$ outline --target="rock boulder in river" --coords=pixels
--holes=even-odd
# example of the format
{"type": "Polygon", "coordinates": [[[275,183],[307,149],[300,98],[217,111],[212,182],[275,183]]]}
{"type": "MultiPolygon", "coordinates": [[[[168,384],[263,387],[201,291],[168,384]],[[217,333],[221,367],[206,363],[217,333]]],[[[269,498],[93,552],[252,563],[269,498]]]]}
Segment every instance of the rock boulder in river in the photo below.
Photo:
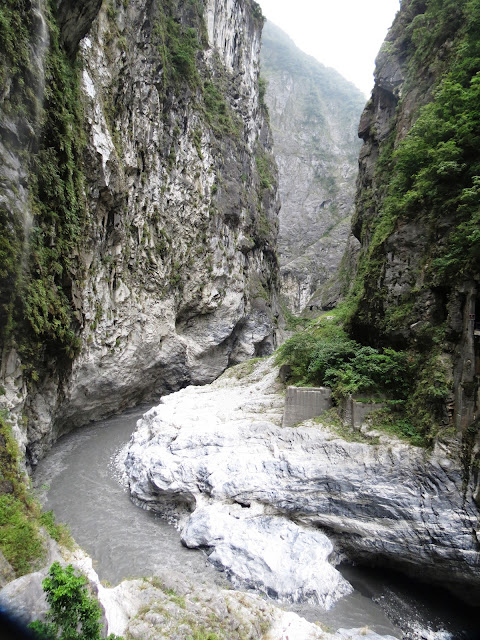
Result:
{"type": "MultiPolygon", "coordinates": [[[[213,562],[221,565],[237,579],[267,592],[294,599],[315,597],[326,606],[348,591],[340,575],[322,594],[322,575],[313,587],[305,574],[303,587],[296,584],[286,560],[298,537],[310,536],[312,547],[327,547],[317,529],[328,530],[343,550],[356,559],[390,564],[461,590],[468,586],[471,594],[478,593],[480,584],[480,556],[478,550],[476,508],[463,483],[462,469],[457,462],[439,452],[431,452],[389,438],[382,445],[346,441],[321,424],[310,421],[298,427],[280,427],[284,400],[271,359],[234,367],[208,387],[190,387],[164,398],[162,403],[145,414],[130,442],[125,462],[131,494],[138,503],[165,515],[177,515],[185,544],[208,548],[213,562]],[[268,559],[273,522],[277,536],[281,536],[283,527],[292,527],[292,543],[274,547],[280,556],[271,564],[268,559]],[[262,558],[265,566],[259,571],[262,558]]],[[[315,559],[318,573],[333,572],[325,554],[315,559]]]]}
{"type": "Polygon", "coordinates": [[[239,505],[220,505],[216,503],[196,510],[188,520],[182,532],[182,542],[189,547],[215,547],[209,558],[211,562],[227,571],[235,583],[258,589],[274,597],[296,601],[310,600],[328,609],[340,597],[353,591],[350,585],[328,561],[334,545],[319,531],[299,526],[284,517],[263,515],[253,515],[239,505]]]}

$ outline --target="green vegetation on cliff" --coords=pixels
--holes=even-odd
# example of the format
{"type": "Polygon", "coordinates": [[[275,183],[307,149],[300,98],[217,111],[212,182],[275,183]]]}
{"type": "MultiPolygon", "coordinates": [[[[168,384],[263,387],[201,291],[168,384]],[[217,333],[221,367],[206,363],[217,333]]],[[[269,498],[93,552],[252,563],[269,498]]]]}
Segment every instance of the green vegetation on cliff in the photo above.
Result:
{"type": "Polygon", "coordinates": [[[23,162],[28,174],[28,201],[21,205],[15,201],[16,185],[9,185],[7,180],[2,187],[6,196],[2,205],[2,237],[0,248],[1,307],[3,311],[0,329],[1,342],[13,340],[21,353],[27,370],[35,377],[37,368],[47,354],[60,360],[73,358],[79,347],[72,298],[73,280],[79,277],[76,260],[84,223],[82,160],[83,130],[79,83],[79,69],[61,48],[59,31],[54,18],[54,4],[47,5],[45,18],[48,25],[49,48],[42,49],[40,17],[36,18],[38,25],[33,24],[33,14],[29,3],[8,3],[0,11],[0,29],[7,45],[14,40],[16,47],[7,46],[1,60],[2,75],[10,89],[3,105],[4,113],[11,121],[16,134],[7,143],[23,162]],[[34,55],[44,58],[41,64],[34,62],[34,55]],[[38,140],[28,154],[34,134],[38,140]],[[30,212],[16,208],[27,207],[30,212]],[[19,56],[17,51],[27,54],[19,56]]]}
{"type": "Polygon", "coordinates": [[[415,362],[407,353],[388,348],[380,350],[368,346],[364,346],[349,338],[341,324],[323,317],[313,323],[304,331],[296,334],[279,348],[277,361],[290,364],[295,379],[301,384],[319,384],[331,387],[337,400],[349,394],[394,394],[397,399],[405,399],[410,391],[412,372],[415,362]]]}
{"type": "Polygon", "coordinates": [[[291,368],[291,382],[300,385],[322,385],[332,388],[334,401],[339,405],[346,396],[363,397],[383,402],[387,405],[384,410],[376,412],[374,426],[409,440],[413,444],[423,446],[428,444],[431,434],[425,414],[432,410],[430,394],[438,395],[441,389],[436,386],[437,378],[435,371],[430,371],[432,377],[428,389],[424,384],[422,398],[416,397],[417,373],[421,360],[413,350],[399,351],[392,348],[375,348],[360,344],[348,336],[343,323],[348,309],[344,306],[313,321],[302,331],[296,333],[278,349],[276,359],[278,364],[288,364],[291,368]],[[424,405],[424,413],[419,416],[417,404],[424,405]]]}
{"type": "MultiPolygon", "coordinates": [[[[454,371],[458,357],[458,321],[455,329],[447,327],[456,285],[480,272],[480,132],[480,1],[406,0],[382,49],[377,68],[378,85],[361,121],[367,147],[361,158],[360,186],[354,232],[363,245],[347,303],[338,313],[342,321],[321,319],[294,336],[280,348],[279,361],[292,365],[293,381],[299,384],[330,385],[337,403],[348,394],[379,397],[387,402],[387,407],[375,417],[376,425],[403,435],[416,444],[430,444],[439,432],[448,432],[453,423],[454,371]],[[455,337],[449,343],[448,331],[455,337]]],[[[274,53],[283,58],[283,65],[297,65],[287,54],[287,42],[274,53]]],[[[320,119],[312,104],[308,117],[320,119]]]]}
{"type": "Polygon", "coordinates": [[[74,311],[71,298],[72,280],[79,277],[76,260],[84,226],[84,205],[82,163],[83,133],[83,116],[80,98],[80,69],[60,48],[58,28],[50,17],[50,45],[46,60],[45,73],[49,80],[45,88],[44,115],[38,153],[33,157],[31,200],[34,219],[30,240],[30,273],[23,292],[24,313],[29,325],[30,338],[22,344],[23,349],[39,355],[44,348],[51,348],[54,352],[59,349],[70,359],[75,355],[79,347],[79,341],[75,333],[74,311]]]}
{"type": "Polygon", "coordinates": [[[29,488],[29,480],[25,473],[20,471],[20,457],[18,448],[5,415],[0,414],[0,550],[13,569],[17,577],[39,568],[45,557],[45,536],[41,534],[40,530],[43,526],[52,538],[70,547],[71,542],[68,533],[64,527],[55,524],[52,512],[42,513],[38,503],[33,496],[29,488]]]}
{"type": "MultiPolygon", "coordinates": [[[[88,579],[82,575],[76,575],[72,564],[64,568],[57,561],[51,565],[48,575],[42,583],[50,609],[46,614],[47,622],[39,621],[32,622],[29,626],[40,640],[100,640],[103,626],[100,621],[102,613],[99,603],[88,591],[88,579]]],[[[117,636],[110,634],[106,640],[122,640],[117,636]]]]}
{"type": "MultiPolygon", "coordinates": [[[[368,151],[361,162],[360,185],[354,231],[362,245],[356,277],[350,293],[350,309],[345,326],[348,337],[383,352],[391,347],[412,354],[416,363],[412,376],[410,393],[403,403],[402,413],[428,440],[453,424],[454,380],[454,370],[462,357],[462,305],[464,283],[478,279],[480,268],[480,0],[405,1],[380,54],[378,70],[380,84],[366,110],[364,134],[368,151]],[[392,89],[390,84],[396,71],[403,79],[400,89],[392,89]],[[384,121],[377,115],[384,111],[384,121]]],[[[465,379],[464,389],[476,386],[465,379]]]]}
{"type": "MultiPolygon", "coordinates": [[[[479,271],[480,265],[480,216],[480,2],[476,0],[457,2],[438,0],[427,3],[415,1],[408,3],[406,12],[418,12],[404,27],[388,50],[406,57],[405,67],[408,71],[406,86],[411,85],[415,77],[419,85],[426,82],[425,91],[430,90],[431,98],[415,115],[415,123],[402,141],[395,145],[397,131],[393,129],[389,138],[380,145],[380,157],[376,165],[374,193],[360,193],[359,205],[364,219],[361,236],[370,238],[359,266],[356,289],[362,313],[367,323],[372,291],[376,290],[377,299],[385,294],[373,284],[380,281],[384,265],[385,243],[394,231],[410,221],[424,225],[427,248],[422,258],[423,288],[451,285],[479,271]],[[364,215],[374,196],[376,216],[369,218],[364,215]],[[424,77],[426,62],[436,73],[433,79],[424,77]]],[[[399,309],[387,310],[383,326],[378,326],[379,317],[373,320],[382,335],[415,317],[414,300],[416,291],[404,297],[399,309]]]]}
{"type": "Polygon", "coordinates": [[[197,0],[191,0],[186,8],[189,27],[178,20],[178,10],[173,0],[169,0],[162,3],[157,3],[157,17],[154,25],[153,34],[156,41],[156,46],[161,56],[164,89],[168,88],[173,83],[179,83],[183,81],[196,86],[199,82],[199,75],[197,69],[197,53],[208,44],[203,17],[203,4],[197,0]]]}
{"type": "MultiPolygon", "coordinates": [[[[435,91],[432,102],[422,108],[415,124],[406,138],[393,153],[393,174],[385,203],[385,215],[395,220],[412,217],[423,218],[431,225],[445,225],[446,232],[432,254],[433,260],[427,272],[432,282],[454,281],[480,269],[480,1],[471,0],[463,3],[455,3],[454,13],[457,17],[463,4],[462,37],[456,44],[456,53],[452,64],[435,91]]],[[[452,13],[450,3],[430,3],[430,11],[420,16],[422,26],[414,31],[419,48],[427,54],[438,39],[434,35],[451,27],[452,13]],[[429,27],[432,23],[437,26],[432,35],[429,27]]],[[[417,57],[422,60],[417,48],[417,57]]]]}

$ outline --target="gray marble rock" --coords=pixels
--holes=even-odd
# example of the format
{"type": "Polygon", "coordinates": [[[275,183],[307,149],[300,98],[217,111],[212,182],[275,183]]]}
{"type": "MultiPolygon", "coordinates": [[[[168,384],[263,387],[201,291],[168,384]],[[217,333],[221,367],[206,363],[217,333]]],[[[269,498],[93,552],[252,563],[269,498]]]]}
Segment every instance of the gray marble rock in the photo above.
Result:
{"type": "Polygon", "coordinates": [[[45,620],[45,614],[49,608],[45,596],[42,585],[42,581],[47,577],[48,572],[48,568],[45,568],[40,571],[28,574],[10,582],[0,591],[0,607],[11,611],[22,623],[26,625],[35,620],[45,620]]]}
{"type": "Polygon", "coordinates": [[[15,575],[13,568],[10,564],[6,559],[3,553],[0,550],[0,589],[4,587],[7,583],[14,579],[15,575]]]}
{"type": "MultiPolygon", "coordinates": [[[[460,464],[440,450],[431,452],[391,439],[377,445],[345,441],[325,427],[312,421],[298,427],[280,428],[282,397],[274,393],[277,372],[268,361],[262,361],[249,377],[237,379],[231,372],[206,388],[190,387],[168,397],[140,421],[130,443],[126,463],[132,497],[144,506],[163,513],[167,507],[183,505],[179,518],[188,533],[207,505],[243,505],[243,519],[249,510],[256,516],[287,517],[300,525],[328,531],[354,558],[380,561],[460,589],[468,586],[474,598],[480,587],[480,560],[477,535],[478,527],[477,509],[464,481],[460,464]]],[[[224,537],[219,525],[217,541],[213,527],[206,538],[197,541],[200,546],[214,547],[224,537]]],[[[220,562],[222,554],[213,557],[220,562]]]]}
{"type": "Polygon", "coordinates": [[[286,518],[259,514],[251,514],[251,509],[236,505],[221,505],[215,503],[206,507],[196,509],[181,532],[181,540],[189,548],[203,547],[214,549],[209,556],[210,562],[226,571],[233,579],[233,583],[241,587],[253,588],[272,597],[293,602],[308,601],[328,609],[341,597],[353,591],[352,587],[327,560],[334,549],[329,539],[321,532],[297,525],[286,518]]]}

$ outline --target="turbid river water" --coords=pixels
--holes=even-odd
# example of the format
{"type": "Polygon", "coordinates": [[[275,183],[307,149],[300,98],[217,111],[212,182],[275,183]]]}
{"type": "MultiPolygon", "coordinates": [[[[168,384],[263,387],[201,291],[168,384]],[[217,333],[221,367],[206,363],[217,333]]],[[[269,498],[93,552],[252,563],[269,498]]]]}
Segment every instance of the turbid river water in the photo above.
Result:
{"type": "MultiPolygon", "coordinates": [[[[46,509],[54,511],[58,520],[67,523],[75,539],[93,559],[99,578],[114,585],[126,578],[152,575],[158,570],[180,571],[197,583],[207,582],[225,586],[226,580],[223,574],[212,567],[203,552],[188,550],[181,545],[178,532],[164,520],[134,505],[121,482],[115,462],[118,453],[128,441],[143,410],[138,409],[81,429],[60,439],[45,459],[39,464],[34,477],[35,486],[46,509]]],[[[407,640],[480,640],[480,613],[466,607],[446,593],[387,572],[368,570],[342,565],[342,572],[355,588],[354,593],[342,599],[328,613],[317,607],[280,605],[300,613],[312,621],[319,621],[333,629],[367,626],[380,634],[388,634],[407,640]]]]}

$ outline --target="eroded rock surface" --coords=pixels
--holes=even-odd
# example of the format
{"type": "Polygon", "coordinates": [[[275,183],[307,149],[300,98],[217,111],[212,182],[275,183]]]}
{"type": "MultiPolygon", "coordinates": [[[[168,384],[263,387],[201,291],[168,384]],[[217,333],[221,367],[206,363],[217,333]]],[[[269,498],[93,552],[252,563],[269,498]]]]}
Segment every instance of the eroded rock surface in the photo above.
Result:
{"type": "MultiPolygon", "coordinates": [[[[63,45],[77,63],[80,119],[75,134],[86,143],[75,165],[81,175],[81,233],[67,253],[68,270],[59,256],[56,272],[65,274],[47,288],[58,292],[65,304],[64,323],[77,347],[67,353],[59,345],[46,347],[47,337],[40,335],[33,384],[24,371],[30,371],[29,349],[19,350],[18,341],[9,340],[1,354],[0,377],[6,395],[0,401],[18,422],[18,439],[34,465],[62,433],[112,412],[187,385],[211,382],[230,365],[274,349],[278,265],[275,250],[278,221],[277,172],[271,151],[272,143],[265,109],[259,99],[259,54],[263,17],[251,0],[223,4],[210,0],[203,2],[111,2],[58,0],[58,10],[49,16],[40,2],[18,9],[25,21],[32,21],[32,67],[38,80],[31,88],[41,104],[44,88],[48,95],[52,78],[44,70],[44,60],[50,60],[49,23],[57,21],[63,45]],[[185,47],[189,55],[175,53],[175,47],[185,47]]],[[[36,147],[42,134],[40,112],[18,125],[2,107],[14,98],[16,84],[9,78],[0,100],[1,155],[6,168],[0,191],[0,204],[9,210],[9,228],[17,229],[11,240],[18,254],[10,260],[28,270],[29,231],[36,223],[30,207],[28,149],[36,147]]],[[[1,283],[0,305],[7,310],[16,305],[9,297],[27,298],[12,288],[17,272],[1,283]]],[[[59,236],[53,227],[51,231],[47,254],[59,236]]]]}
{"type": "Polygon", "coordinates": [[[286,518],[261,514],[253,516],[251,509],[236,505],[219,505],[219,503],[196,509],[183,528],[181,538],[186,546],[194,548],[200,547],[214,549],[209,556],[210,562],[227,572],[234,584],[256,589],[281,600],[297,602],[308,601],[328,609],[341,597],[354,591],[350,585],[328,561],[334,547],[325,535],[318,531],[297,525],[286,518]]]}
{"type": "MultiPolygon", "coordinates": [[[[464,485],[461,466],[443,451],[430,452],[391,439],[387,444],[374,445],[344,441],[326,427],[312,421],[298,427],[281,428],[282,398],[275,368],[268,359],[257,364],[247,363],[229,371],[207,388],[190,387],[165,398],[163,403],[149,411],[139,423],[128,449],[126,465],[132,497],[143,506],[164,514],[177,513],[186,543],[210,548],[214,553],[212,560],[219,563],[225,555],[225,565],[232,573],[234,562],[223,548],[224,541],[237,549],[237,532],[232,533],[231,517],[238,518],[239,529],[258,518],[265,523],[277,518],[280,532],[286,515],[296,526],[309,528],[312,536],[318,527],[329,531],[341,546],[355,558],[392,564],[410,572],[459,589],[469,586],[472,594],[479,592],[480,570],[477,536],[478,526],[475,504],[464,485]],[[256,367],[246,378],[236,377],[248,372],[247,366],[256,367]]],[[[241,548],[237,553],[246,555],[261,526],[255,526],[240,537],[241,548]]],[[[262,557],[261,543],[257,543],[257,556],[262,557]]],[[[282,565],[279,580],[284,580],[282,565]]]]}

